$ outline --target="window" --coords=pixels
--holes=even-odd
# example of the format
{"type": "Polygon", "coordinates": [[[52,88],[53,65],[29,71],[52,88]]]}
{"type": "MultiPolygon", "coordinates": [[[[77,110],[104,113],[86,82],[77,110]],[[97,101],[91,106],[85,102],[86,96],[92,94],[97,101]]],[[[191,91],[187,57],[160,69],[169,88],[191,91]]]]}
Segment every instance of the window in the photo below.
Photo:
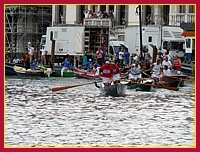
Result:
{"type": "Polygon", "coordinates": [[[151,43],[152,43],[152,36],[149,36],[148,38],[148,42],[151,43]]]}
{"type": "Polygon", "coordinates": [[[179,13],[185,13],[186,12],[185,9],[186,11],[186,6],[184,5],[180,5],[179,8],[179,13]]]}
{"type": "Polygon", "coordinates": [[[186,48],[190,48],[191,47],[190,43],[191,45],[191,40],[190,39],[186,39],[186,48]]]}
{"type": "Polygon", "coordinates": [[[189,5],[189,12],[187,13],[194,13],[195,11],[195,9],[194,5],[189,5]]]}
{"type": "Polygon", "coordinates": [[[124,41],[125,37],[124,35],[118,35],[118,41],[124,41]]]}
{"type": "Polygon", "coordinates": [[[112,10],[114,11],[114,5],[109,5],[109,11],[112,10]]]}
{"type": "Polygon", "coordinates": [[[112,55],[114,55],[114,51],[111,45],[110,48],[109,53],[112,55]]]}
{"type": "Polygon", "coordinates": [[[193,37],[192,42],[192,50],[195,50],[195,39],[193,37]]]}
{"type": "Polygon", "coordinates": [[[100,5],[100,11],[102,11],[102,14],[105,10],[106,12],[106,5],[100,5]]]}

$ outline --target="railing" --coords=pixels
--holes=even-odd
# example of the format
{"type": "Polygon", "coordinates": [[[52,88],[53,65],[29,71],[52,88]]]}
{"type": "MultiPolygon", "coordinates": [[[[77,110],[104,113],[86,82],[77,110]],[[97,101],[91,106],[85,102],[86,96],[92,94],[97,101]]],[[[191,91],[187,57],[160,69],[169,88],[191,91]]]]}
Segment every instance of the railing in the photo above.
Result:
{"type": "Polygon", "coordinates": [[[156,25],[165,25],[180,26],[180,23],[184,22],[183,21],[187,23],[194,23],[195,21],[195,14],[193,13],[177,13],[179,14],[175,13],[177,14],[171,14],[167,17],[165,19],[159,15],[156,15],[152,16],[152,23],[156,25]]]}
{"type": "Polygon", "coordinates": [[[195,23],[195,14],[194,13],[190,13],[186,14],[184,13],[181,13],[177,14],[172,14],[168,17],[170,17],[169,20],[169,25],[172,25],[179,26],[181,22],[191,23],[195,23]]]}
{"type": "Polygon", "coordinates": [[[83,24],[86,26],[100,26],[107,27],[111,27],[112,25],[111,19],[105,19],[91,18],[85,18],[83,24]]]}

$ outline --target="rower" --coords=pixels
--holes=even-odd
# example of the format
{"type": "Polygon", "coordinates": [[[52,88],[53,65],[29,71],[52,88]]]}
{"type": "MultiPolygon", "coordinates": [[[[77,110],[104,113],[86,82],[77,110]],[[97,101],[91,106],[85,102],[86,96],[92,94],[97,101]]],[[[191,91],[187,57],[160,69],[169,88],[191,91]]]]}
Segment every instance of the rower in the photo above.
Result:
{"type": "Polygon", "coordinates": [[[153,63],[152,69],[152,73],[153,72],[151,76],[155,81],[155,82],[157,85],[162,75],[161,73],[162,71],[161,59],[159,58],[158,58],[156,63],[153,63]]]}
{"type": "Polygon", "coordinates": [[[109,61],[106,61],[104,65],[102,65],[102,67],[100,69],[100,74],[102,78],[102,82],[103,82],[105,88],[109,87],[111,85],[113,74],[113,70],[112,66],[111,66],[109,61]]]}
{"type": "Polygon", "coordinates": [[[111,65],[113,69],[113,76],[112,80],[114,84],[116,84],[120,83],[120,81],[121,77],[120,79],[121,72],[120,74],[119,66],[113,62],[111,62],[111,65]]]}
{"type": "Polygon", "coordinates": [[[133,85],[135,81],[140,82],[142,77],[140,71],[141,68],[138,62],[137,62],[134,64],[130,65],[131,68],[129,72],[129,78],[131,81],[133,85]]]}

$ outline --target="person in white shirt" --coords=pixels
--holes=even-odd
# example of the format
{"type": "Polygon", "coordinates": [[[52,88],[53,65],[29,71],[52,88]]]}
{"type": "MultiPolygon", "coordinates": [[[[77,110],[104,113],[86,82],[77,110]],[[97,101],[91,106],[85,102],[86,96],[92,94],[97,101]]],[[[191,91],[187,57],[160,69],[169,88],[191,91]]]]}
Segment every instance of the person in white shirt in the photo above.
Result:
{"type": "Polygon", "coordinates": [[[42,49],[42,61],[43,65],[46,65],[46,59],[47,51],[45,47],[44,46],[43,44],[42,49]]]}
{"type": "Polygon", "coordinates": [[[161,71],[162,69],[161,60],[162,59],[158,58],[156,63],[153,63],[152,70],[153,73],[152,73],[151,77],[154,79],[156,84],[158,84],[158,82],[162,76],[161,71]]]}
{"type": "Polygon", "coordinates": [[[89,16],[89,11],[90,10],[86,9],[84,11],[85,18],[88,18],[89,16]]]}
{"type": "Polygon", "coordinates": [[[141,67],[140,66],[137,62],[136,64],[134,64],[130,65],[131,68],[129,72],[129,78],[131,81],[133,85],[135,81],[140,82],[142,77],[141,73],[140,72],[141,67]]]}
{"type": "Polygon", "coordinates": [[[124,55],[124,50],[122,48],[119,53],[119,65],[122,69],[123,65],[124,55]]]}
{"type": "Polygon", "coordinates": [[[30,57],[30,61],[32,61],[34,51],[34,47],[32,46],[31,42],[28,42],[28,50],[30,57]]]}
{"type": "Polygon", "coordinates": [[[165,65],[163,69],[163,76],[171,76],[171,72],[167,65],[165,65]]]}
{"type": "Polygon", "coordinates": [[[165,65],[169,68],[167,69],[171,69],[172,68],[172,64],[171,61],[168,60],[168,55],[167,57],[166,55],[165,60],[164,59],[162,63],[163,69],[165,65]]]}
{"type": "Polygon", "coordinates": [[[16,56],[13,60],[13,63],[17,64],[18,62],[19,64],[19,58],[18,60],[16,56]]]}

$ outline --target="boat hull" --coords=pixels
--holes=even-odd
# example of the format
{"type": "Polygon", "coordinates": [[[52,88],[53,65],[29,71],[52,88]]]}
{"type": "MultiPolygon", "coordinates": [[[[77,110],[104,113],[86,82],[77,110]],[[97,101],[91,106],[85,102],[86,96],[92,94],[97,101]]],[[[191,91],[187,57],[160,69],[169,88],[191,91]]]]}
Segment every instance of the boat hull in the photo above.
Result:
{"type": "Polygon", "coordinates": [[[194,65],[192,64],[182,63],[181,70],[181,72],[188,74],[193,74],[194,72],[194,65]]]}
{"type": "Polygon", "coordinates": [[[142,83],[138,84],[131,84],[131,82],[128,84],[127,89],[136,89],[136,91],[151,91],[152,86],[151,85],[152,84],[153,84],[154,81],[152,80],[144,80],[142,83]],[[150,85],[148,85],[149,83],[150,85]]]}
{"type": "Polygon", "coordinates": [[[120,84],[115,84],[103,89],[99,89],[101,90],[102,95],[106,96],[119,97],[127,95],[126,94],[126,92],[127,86],[123,84],[118,83],[120,84]]]}
{"type": "Polygon", "coordinates": [[[183,83],[180,85],[184,85],[184,82],[181,82],[181,80],[179,78],[175,77],[163,76],[162,79],[162,84],[166,85],[164,86],[173,87],[179,87],[180,83],[183,83]]]}
{"type": "Polygon", "coordinates": [[[21,67],[25,67],[24,66],[23,64],[18,64],[10,63],[6,62],[5,65],[5,74],[6,76],[11,75],[17,75],[17,74],[14,69],[13,67],[16,65],[21,67]]]}
{"type": "MultiPolygon", "coordinates": [[[[74,77],[77,75],[73,72],[63,72],[63,77],[74,77]]],[[[53,71],[53,72],[51,76],[56,77],[61,77],[61,71],[60,70],[57,70],[53,71]]]]}
{"type": "Polygon", "coordinates": [[[78,78],[82,78],[95,80],[99,80],[102,78],[100,76],[96,76],[92,73],[91,72],[87,72],[86,70],[75,69],[74,72],[78,78]]]}
{"type": "Polygon", "coordinates": [[[43,70],[35,70],[27,69],[27,70],[24,68],[18,66],[14,66],[14,69],[16,73],[18,76],[27,77],[44,77],[45,75],[43,70]]]}

